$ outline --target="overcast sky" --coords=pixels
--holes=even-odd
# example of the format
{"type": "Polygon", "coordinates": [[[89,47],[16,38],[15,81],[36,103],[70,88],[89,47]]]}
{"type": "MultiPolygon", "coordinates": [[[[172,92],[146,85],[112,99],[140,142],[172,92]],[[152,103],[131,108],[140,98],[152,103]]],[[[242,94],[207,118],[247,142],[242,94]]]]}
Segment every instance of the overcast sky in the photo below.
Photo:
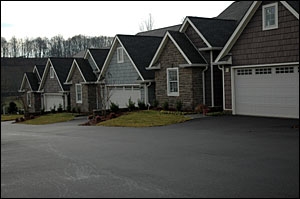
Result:
{"type": "Polygon", "coordinates": [[[216,16],[229,6],[234,1],[73,1],[1,1],[1,37],[5,37],[8,41],[13,36],[20,38],[30,37],[28,38],[45,37],[50,38],[59,34],[65,39],[80,34],[88,36],[110,36],[114,37],[117,34],[135,34],[140,31],[140,24],[149,18],[150,12],[154,20],[154,29],[180,24],[186,16],[194,16],[211,18],[216,16]]]}

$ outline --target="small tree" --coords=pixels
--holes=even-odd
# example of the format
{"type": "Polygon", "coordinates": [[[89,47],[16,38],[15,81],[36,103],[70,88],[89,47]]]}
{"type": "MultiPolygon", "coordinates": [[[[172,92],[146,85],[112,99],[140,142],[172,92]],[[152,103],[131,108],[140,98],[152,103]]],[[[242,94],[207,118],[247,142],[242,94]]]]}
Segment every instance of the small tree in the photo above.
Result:
{"type": "Polygon", "coordinates": [[[8,112],[9,114],[16,113],[18,111],[16,103],[12,101],[12,102],[9,103],[8,112]]]}
{"type": "Polygon", "coordinates": [[[138,106],[140,110],[145,110],[146,109],[146,105],[142,100],[138,100],[138,106]]]}

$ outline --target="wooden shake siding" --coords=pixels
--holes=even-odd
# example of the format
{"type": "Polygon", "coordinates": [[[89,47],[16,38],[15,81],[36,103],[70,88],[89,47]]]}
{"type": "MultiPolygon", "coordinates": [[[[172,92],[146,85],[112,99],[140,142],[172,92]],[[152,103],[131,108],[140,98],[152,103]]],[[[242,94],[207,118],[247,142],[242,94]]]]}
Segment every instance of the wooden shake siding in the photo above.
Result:
{"type": "Polygon", "coordinates": [[[233,65],[239,66],[240,65],[247,65],[264,64],[275,63],[294,62],[299,61],[299,20],[279,2],[278,3],[278,29],[268,30],[262,31],[262,5],[268,4],[264,2],[259,8],[254,15],[247,26],[244,30],[242,34],[233,47],[231,51],[233,55],[233,65]]]}
{"type": "MultiPolygon", "coordinates": [[[[273,2],[263,2],[254,15],[238,39],[231,50],[233,66],[264,64],[295,62],[299,62],[299,20],[278,1],[278,28],[270,30],[262,31],[262,6],[273,2]]],[[[231,75],[230,68],[229,72],[225,72],[225,109],[232,109],[231,82],[231,75]]]]}
{"type": "Polygon", "coordinates": [[[49,70],[45,81],[44,84],[44,92],[47,93],[57,93],[58,91],[62,91],[61,87],[58,81],[59,81],[54,74],[54,78],[50,78],[50,70],[49,70]]]}

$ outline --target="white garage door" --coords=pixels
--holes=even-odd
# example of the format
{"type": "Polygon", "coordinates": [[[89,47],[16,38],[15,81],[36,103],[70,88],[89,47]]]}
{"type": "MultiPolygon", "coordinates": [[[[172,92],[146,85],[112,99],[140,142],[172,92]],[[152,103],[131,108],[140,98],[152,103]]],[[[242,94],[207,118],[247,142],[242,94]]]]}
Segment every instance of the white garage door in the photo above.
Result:
{"type": "Polygon", "coordinates": [[[235,97],[234,102],[235,105],[233,111],[234,114],[246,115],[280,117],[295,118],[299,118],[299,66],[283,66],[281,67],[250,68],[238,68],[234,70],[234,93],[235,97]]]}
{"type": "Polygon", "coordinates": [[[138,100],[142,99],[141,98],[141,92],[139,86],[118,86],[120,87],[116,87],[110,88],[111,95],[110,97],[110,101],[114,103],[119,105],[119,108],[127,108],[127,107],[129,99],[130,97],[133,102],[134,102],[137,107],[138,105],[138,100]]]}
{"type": "Polygon", "coordinates": [[[63,99],[63,95],[59,94],[45,94],[44,96],[45,104],[44,102],[45,106],[45,111],[52,111],[50,110],[54,108],[55,105],[55,107],[56,111],[60,104],[63,106],[64,104],[63,99]]]}

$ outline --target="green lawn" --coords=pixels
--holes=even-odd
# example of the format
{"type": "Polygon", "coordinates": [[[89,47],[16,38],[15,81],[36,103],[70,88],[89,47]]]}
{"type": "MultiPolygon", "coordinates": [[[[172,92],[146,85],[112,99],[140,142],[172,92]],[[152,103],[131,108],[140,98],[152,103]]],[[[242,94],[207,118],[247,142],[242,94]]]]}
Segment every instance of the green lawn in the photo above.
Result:
{"type": "Polygon", "coordinates": [[[149,110],[145,110],[147,111],[143,111],[133,112],[113,119],[98,123],[97,126],[106,126],[127,127],[142,127],[161,126],[166,125],[183,122],[184,122],[191,119],[183,115],[169,114],[164,114],[157,111],[149,110]]]}
{"type": "Polygon", "coordinates": [[[1,115],[1,121],[8,121],[15,120],[17,118],[23,117],[23,115],[13,114],[11,115],[1,115]]]}
{"type": "Polygon", "coordinates": [[[21,122],[21,124],[28,124],[37,125],[50,124],[60,122],[70,121],[71,120],[75,118],[74,114],[70,113],[54,113],[56,114],[51,114],[43,115],[34,119],[23,121],[25,122],[21,122]]]}

